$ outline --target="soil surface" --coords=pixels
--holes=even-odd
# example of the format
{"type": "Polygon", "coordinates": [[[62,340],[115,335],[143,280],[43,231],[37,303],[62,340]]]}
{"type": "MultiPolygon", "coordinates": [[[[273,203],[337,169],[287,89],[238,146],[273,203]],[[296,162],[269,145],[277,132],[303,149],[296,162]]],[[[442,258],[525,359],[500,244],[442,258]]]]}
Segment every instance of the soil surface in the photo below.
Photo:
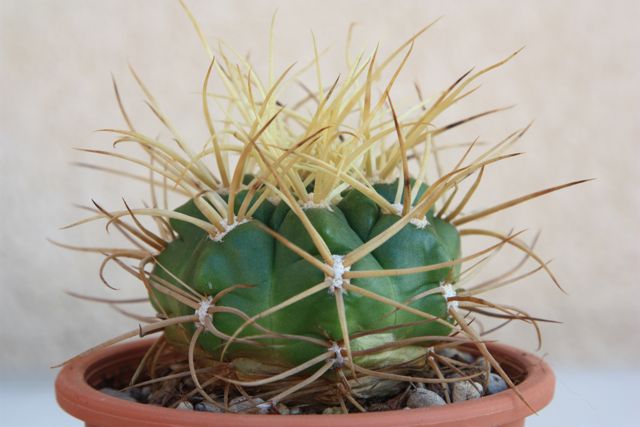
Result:
{"type": "MultiPolygon", "coordinates": [[[[206,369],[199,369],[198,375],[199,388],[195,383],[187,363],[158,364],[143,376],[139,374],[134,386],[130,386],[131,376],[120,375],[107,380],[97,387],[101,391],[112,396],[141,403],[185,410],[240,413],[265,413],[286,415],[307,414],[333,414],[353,412],[369,412],[439,406],[498,393],[507,389],[509,385],[490,366],[483,357],[477,357],[471,353],[454,348],[443,348],[429,353],[422,369],[417,372],[414,368],[409,374],[415,381],[382,380],[372,377],[347,378],[341,372],[342,381],[316,386],[315,382],[275,404],[268,399],[305,378],[300,376],[295,382],[279,382],[277,388],[249,388],[230,384],[207,374],[206,369]]],[[[515,385],[524,378],[524,373],[505,367],[515,385]]]]}

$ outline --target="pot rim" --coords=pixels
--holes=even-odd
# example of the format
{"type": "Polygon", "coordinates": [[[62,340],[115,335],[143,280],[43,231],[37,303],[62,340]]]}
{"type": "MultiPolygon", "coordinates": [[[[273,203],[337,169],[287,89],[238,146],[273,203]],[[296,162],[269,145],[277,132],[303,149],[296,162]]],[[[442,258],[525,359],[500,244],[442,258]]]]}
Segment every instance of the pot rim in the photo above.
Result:
{"type": "MultiPolygon", "coordinates": [[[[68,413],[92,426],[116,425],[120,427],[183,426],[206,426],[217,425],[231,427],[263,426],[277,425],[287,427],[296,427],[303,424],[307,427],[320,426],[379,427],[392,425],[454,427],[472,421],[475,427],[488,427],[521,420],[533,413],[511,389],[478,399],[435,407],[406,410],[326,415],[301,415],[287,416],[248,414],[211,413],[195,411],[185,411],[128,401],[107,395],[92,387],[88,382],[88,378],[115,366],[122,365],[135,356],[141,357],[156,339],[143,339],[108,347],[77,358],[63,367],[56,379],[55,386],[57,403],[68,413]]],[[[499,361],[507,360],[526,371],[528,376],[516,387],[534,410],[538,411],[547,405],[554,396],[555,378],[551,368],[543,359],[528,352],[504,344],[488,343],[488,348],[499,361]]]]}

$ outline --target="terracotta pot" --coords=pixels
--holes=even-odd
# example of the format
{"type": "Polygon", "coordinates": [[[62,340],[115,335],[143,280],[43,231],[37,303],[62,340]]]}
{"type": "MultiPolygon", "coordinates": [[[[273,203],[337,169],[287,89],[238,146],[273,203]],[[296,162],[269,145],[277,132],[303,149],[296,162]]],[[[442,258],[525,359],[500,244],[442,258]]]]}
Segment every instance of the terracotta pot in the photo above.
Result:
{"type": "MultiPolygon", "coordinates": [[[[179,410],[131,402],[109,396],[95,389],[104,379],[132,372],[138,361],[154,340],[138,340],[95,352],[70,363],[61,370],[55,384],[57,401],[62,408],[70,414],[82,420],[90,427],[111,427],[210,426],[223,427],[272,426],[307,427],[325,426],[338,427],[426,426],[451,427],[471,426],[476,427],[511,427],[524,426],[525,418],[533,413],[511,389],[476,400],[429,408],[343,415],[294,415],[290,416],[223,414],[179,410]]],[[[543,360],[529,353],[505,345],[491,344],[489,349],[507,370],[520,370],[526,373],[526,378],[519,384],[518,388],[532,408],[538,411],[550,402],[554,392],[555,380],[552,370],[543,360]]]]}

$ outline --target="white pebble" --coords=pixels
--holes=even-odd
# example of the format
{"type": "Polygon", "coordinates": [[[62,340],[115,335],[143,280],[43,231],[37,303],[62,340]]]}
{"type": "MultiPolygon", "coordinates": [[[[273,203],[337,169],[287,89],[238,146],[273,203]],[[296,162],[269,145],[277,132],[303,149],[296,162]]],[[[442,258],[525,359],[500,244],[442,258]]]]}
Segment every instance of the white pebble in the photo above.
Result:
{"type": "Polygon", "coordinates": [[[181,410],[192,410],[194,409],[192,404],[190,402],[184,401],[182,402],[180,402],[176,409],[181,410]]]}
{"type": "Polygon", "coordinates": [[[264,400],[260,398],[254,398],[253,401],[249,400],[242,396],[232,399],[229,403],[229,411],[235,413],[245,412],[251,410],[257,410],[256,405],[259,404],[264,403],[264,400]]]}
{"type": "Polygon", "coordinates": [[[454,403],[468,400],[472,400],[480,398],[482,394],[483,389],[482,385],[476,382],[464,381],[453,383],[452,392],[452,400],[454,403]]]}
{"type": "Polygon", "coordinates": [[[425,388],[419,388],[410,392],[407,402],[407,407],[412,408],[419,408],[435,406],[441,406],[447,404],[436,392],[429,390],[425,388]]]}

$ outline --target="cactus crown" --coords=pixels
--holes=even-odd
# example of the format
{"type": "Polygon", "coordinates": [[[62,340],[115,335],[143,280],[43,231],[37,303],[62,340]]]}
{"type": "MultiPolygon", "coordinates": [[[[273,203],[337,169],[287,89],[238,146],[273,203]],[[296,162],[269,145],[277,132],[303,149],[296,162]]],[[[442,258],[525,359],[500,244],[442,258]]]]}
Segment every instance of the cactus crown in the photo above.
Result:
{"type": "Polygon", "coordinates": [[[314,385],[318,399],[353,398],[342,384],[350,378],[359,376],[381,381],[448,382],[415,374],[435,348],[472,343],[512,387],[512,382],[488,351],[465,315],[484,314],[536,324],[536,320],[516,308],[490,303],[477,295],[511,282],[520,267],[479,285],[461,287],[479,260],[507,244],[539,264],[525,276],[543,268],[557,284],[546,263],[514,234],[458,227],[572,183],[548,189],[468,215],[462,214],[488,167],[516,155],[507,152],[528,128],[518,130],[479,154],[477,145],[470,143],[457,165],[445,172],[438,160],[438,136],[453,128],[500,110],[483,112],[446,125],[435,125],[439,114],[477,89],[472,84],[519,53],[481,70],[465,73],[433,100],[421,102],[399,115],[390,96],[417,38],[430,27],[423,28],[387,57],[380,59],[377,51],[356,57],[346,72],[326,88],[321,73],[320,56],[314,44],[317,90],[307,89],[304,98],[292,106],[279,103],[279,93],[295,79],[293,65],[276,76],[271,65],[267,82],[260,80],[248,62],[222,45],[215,55],[188,11],[211,59],[201,87],[202,111],[210,135],[201,151],[193,151],[164,113],[139,76],[131,70],[152,111],[173,136],[173,143],[164,143],[137,130],[124,109],[114,81],[114,87],[127,129],[106,129],[117,135],[116,143],[132,143],[142,147],[148,158],[133,158],[115,151],[85,150],[143,165],[150,172],[151,206],[111,212],[96,204],[95,215],[72,225],[105,219],[135,243],[136,249],[98,250],[107,254],[103,266],[113,261],[142,281],[159,318],[108,343],[164,330],[163,338],[151,350],[154,355],[168,344],[183,349],[197,391],[210,401],[204,381],[249,388],[253,387],[272,404],[305,395],[304,390],[314,385]],[[462,257],[460,236],[479,235],[496,240],[482,251],[462,257]],[[183,195],[186,202],[173,211],[159,200],[157,188],[183,195]],[[209,80],[217,77],[227,91],[223,96],[209,91],[209,80]],[[434,163],[442,173],[434,182],[427,184],[427,166],[434,163]],[[392,78],[383,83],[381,96],[374,89],[382,74],[392,67],[392,78]],[[473,177],[474,182],[463,196],[456,194],[461,182],[473,177]],[[140,218],[150,216],[160,231],[152,232],[140,218]],[[210,104],[215,102],[226,115],[214,119],[210,104]],[[461,264],[474,261],[472,268],[461,271],[461,264]],[[126,260],[140,260],[137,266],[129,265],[126,260]]]}

